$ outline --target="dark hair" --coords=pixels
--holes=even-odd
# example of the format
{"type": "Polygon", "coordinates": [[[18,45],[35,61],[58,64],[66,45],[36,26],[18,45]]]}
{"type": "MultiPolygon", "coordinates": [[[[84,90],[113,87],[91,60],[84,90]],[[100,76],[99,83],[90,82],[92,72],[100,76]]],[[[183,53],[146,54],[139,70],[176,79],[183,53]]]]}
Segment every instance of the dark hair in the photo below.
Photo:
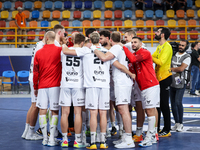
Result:
{"type": "Polygon", "coordinates": [[[160,27],[157,29],[161,29],[161,34],[164,33],[165,40],[167,40],[171,34],[170,30],[169,29],[169,28],[164,27],[160,27]]]}
{"type": "Polygon", "coordinates": [[[131,39],[137,39],[142,42],[142,39],[139,37],[134,37],[131,39]]]}
{"type": "Polygon", "coordinates": [[[60,25],[61,24],[56,24],[53,29],[53,30],[56,34],[58,31],[58,29],[64,29],[64,26],[60,25]]]}
{"type": "Polygon", "coordinates": [[[189,43],[188,40],[183,39],[180,41],[185,42],[186,42],[186,46],[185,49],[186,51],[189,47],[189,43]]]}
{"type": "Polygon", "coordinates": [[[88,28],[85,33],[87,38],[88,36],[89,38],[89,35],[95,31],[97,30],[94,28],[88,28]]]}
{"type": "Polygon", "coordinates": [[[200,42],[197,41],[191,44],[191,48],[194,49],[194,47],[200,42]]]}
{"type": "Polygon", "coordinates": [[[117,31],[115,31],[111,33],[111,38],[113,42],[120,42],[121,40],[121,33],[117,31]]]}
{"type": "Polygon", "coordinates": [[[68,35],[65,31],[64,36],[65,37],[69,36],[68,35]]]}
{"type": "Polygon", "coordinates": [[[82,33],[78,33],[76,34],[75,35],[74,44],[82,44],[80,43],[85,41],[85,37],[82,33]]]}
{"type": "Polygon", "coordinates": [[[103,30],[99,32],[100,36],[104,35],[102,36],[107,37],[110,39],[110,31],[108,30],[103,30]]]}

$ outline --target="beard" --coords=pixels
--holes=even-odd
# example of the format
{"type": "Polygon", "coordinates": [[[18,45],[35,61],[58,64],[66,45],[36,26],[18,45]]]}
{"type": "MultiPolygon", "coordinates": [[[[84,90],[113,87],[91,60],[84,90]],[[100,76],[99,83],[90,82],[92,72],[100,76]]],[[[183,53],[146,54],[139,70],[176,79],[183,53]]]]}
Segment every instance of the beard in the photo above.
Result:
{"type": "Polygon", "coordinates": [[[178,52],[180,53],[184,53],[186,51],[183,49],[179,49],[178,52]]]}
{"type": "Polygon", "coordinates": [[[159,41],[160,39],[161,41],[161,34],[159,35],[155,35],[155,39],[159,41]]]}
{"type": "Polygon", "coordinates": [[[107,46],[108,44],[109,43],[105,42],[101,44],[103,47],[107,46]]]}

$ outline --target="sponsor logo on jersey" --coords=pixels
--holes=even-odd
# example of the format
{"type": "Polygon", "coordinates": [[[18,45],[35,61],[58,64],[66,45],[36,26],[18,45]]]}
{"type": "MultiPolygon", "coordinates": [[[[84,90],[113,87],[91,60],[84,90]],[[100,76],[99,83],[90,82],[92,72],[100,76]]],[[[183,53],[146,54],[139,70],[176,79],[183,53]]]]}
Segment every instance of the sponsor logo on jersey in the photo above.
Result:
{"type": "Polygon", "coordinates": [[[60,103],[61,104],[65,104],[62,100],[60,103]]]}
{"type": "Polygon", "coordinates": [[[53,103],[53,105],[58,105],[58,103],[53,103]]]}
{"type": "Polygon", "coordinates": [[[106,82],[106,79],[102,79],[96,78],[93,76],[93,79],[96,83],[96,81],[105,82],[106,82]]]}
{"type": "Polygon", "coordinates": [[[88,106],[89,107],[93,107],[95,106],[90,103],[88,106]]]}
{"type": "Polygon", "coordinates": [[[84,98],[80,99],[78,97],[77,101],[84,101],[85,99],[84,98]]]}
{"type": "Polygon", "coordinates": [[[42,104],[38,103],[38,106],[41,107],[41,105],[42,104]]]}
{"type": "Polygon", "coordinates": [[[121,102],[129,102],[127,101],[129,100],[125,99],[121,102]]]}
{"type": "Polygon", "coordinates": [[[66,82],[71,82],[69,81],[74,82],[78,82],[80,80],[78,79],[70,79],[66,77],[65,76],[66,82]]]}
{"type": "Polygon", "coordinates": [[[104,72],[100,66],[99,65],[99,69],[98,70],[94,70],[94,74],[97,75],[104,75],[104,72]]]}
{"type": "Polygon", "coordinates": [[[72,71],[70,71],[72,72],[68,71],[65,73],[69,76],[77,76],[78,74],[79,73],[75,71],[74,67],[72,67],[72,71]]]}

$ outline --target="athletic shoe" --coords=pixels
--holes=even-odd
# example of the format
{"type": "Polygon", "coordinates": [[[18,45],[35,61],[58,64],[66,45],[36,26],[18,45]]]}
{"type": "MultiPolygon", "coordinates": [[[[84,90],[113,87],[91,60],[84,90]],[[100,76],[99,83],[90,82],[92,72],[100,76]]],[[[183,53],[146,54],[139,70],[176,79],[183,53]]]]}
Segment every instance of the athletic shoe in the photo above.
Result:
{"type": "Polygon", "coordinates": [[[119,144],[122,142],[122,138],[118,139],[120,140],[114,141],[113,142],[114,145],[119,144]]]}
{"type": "Polygon", "coordinates": [[[176,130],[180,123],[176,123],[172,128],[171,130],[173,131],[177,131],[176,130]]]}
{"type": "Polygon", "coordinates": [[[43,138],[44,137],[37,135],[39,134],[33,133],[32,135],[29,133],[27,133],[25,139],[28,140],[42,140],[43,138]]]}
{"type": "Polygon", "coordinates": [[[49,146],[50,147],[59,145],[59,141],[54,140],[50,141],[52,140],[49,140],[47,146],[49,146]]]}
{"type": "Polygon", "coordinates": [[[25,131],[25,129],[21,137],[25,139],[26,137],[26,135],[28,131],[29,130],[25,131]]]}
{"type": "Polygon", "coordinates": [[[71,132],[68,132],[67,136],[71,137],[72,136],[71,132]]]}
{"type": "Polygon", "coordinates": [[[195,93],[190,93],[190,95],[195,96],[200,96],[195,93]]]}
{"type": "Polygon", "coordinates": [[[87,146],[85,145],[81,142],[74,141],[74,143],[73,147],[78,148],[82,148],[87,146]]]}
{"type": "Polygon", "coordinates": [[[123,134],[123,130],[119,130],[119,138],[121,138],[123,134]]]}
{"type": "Polygon", "coordinates": [[[171,136],[171,133],[166,131],[160,131],[162,132],[158,133],[158,136],[161,137],[167,137],[171,136]]]}
{"type": "Polygon", "coordinates": [[[120,143],[113,146],[116,148],[131,148],[135,147],[135,145],[133,141],[129,143],[124,140],[120,143]]]}
{"type": "Polygon", "coordinates": [[[36,129],[36,133],[39,135],[42,135],[41,127],[40,129],[39,127],[37,131],[36,129]]]}
{"type": "Polygon", "coordinates": [[[105,142],[101,142],[100,145],[100,149],[107,149],[108,147],[108,146],[105,142]]]}
{"type": "Polygon", "coordinates": [[[147,147],[152,145],[152,141],[147,135],[144,140],[140,143],[138,145],[141,147],[147,147]]]}
{"type": "Polygon", "coordinates": [[[64,140],[66,141],[64,141],[61,143],[61,147],[66,148],[68,147],[68,141],[64,140]]]}
{"type": "Polygon", "coordinates": [[[117,132],[116,127],[112,127],[111,132],[112,137],[113,136],[117,134],[117,132]]]}
{"type": "Polygon", "coordinates": [[[143,141],[143,136],[141,134],[140,136],[134,135],[133,138],[134,142],[139,142],[143,141]]]}
{"type": "Polygon", "coordinates": [[[183,130],[183,124],[179,124],[177,127],[176,131],[178,132],[182,132],[183,130]]]}
{"type": "Polygon", "coordinates": [[[89,144],[91,145],[85,148],[89,149],[97,149],[97,147],[96,143],[91,143],[93,144],[89,144]]]}
{"type": "Polygon", "coordinates": [[[151,138],[151,140],[152,144],[158,143],[157,142],[157,140],[156,135],[153,135],[151,138]]]}
{"type": "Polygon", "coordinates": [[[42,145],[47,146],[48,144],[48,139],[43,139],[42,144],[42,145]]]}
{"type": "Polygon", "coordinates": [[[157,140],[158,141],[159,141],[159,137],[157,132],[155,135],[155,136],[157,140]]]}
{"type": "Polygon", "coordinates": [[[90,137],[90,128],[87,128],[85,132],[86,136],[89,137],[90,137]]]}
{"type": "Polygon", "coordinates": [[[61,139],[63,137],[61,132],[58,130],[57,129],[58,133],[56,137],[57,139],[61,139]]]}
{"type": "Polygon", "coordinates": [[[74,127],[70,127],[72,128],[68,128],[69,131],[74,133],[75,132],[74,127]]]}
{"type": "Polygon", "coordinates": [[[106,138],[111,137],[111,133],[108,129],[106,132],[106,137],[108,137],[106,138]]]}

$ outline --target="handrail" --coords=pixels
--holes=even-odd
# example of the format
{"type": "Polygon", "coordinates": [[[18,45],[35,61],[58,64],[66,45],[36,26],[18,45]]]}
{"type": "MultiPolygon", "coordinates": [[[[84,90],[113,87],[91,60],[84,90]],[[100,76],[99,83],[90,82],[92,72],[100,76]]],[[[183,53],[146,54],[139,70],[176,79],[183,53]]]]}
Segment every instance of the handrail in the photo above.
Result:
{"type": "MultiPolygon", "coordinates": [[[[89,26],[85,27],[81,26],[79,27],[65,27],[65,29],[82,29],[83,34],[85,35],[85,30],[88,28],[95,28],[99,29],[103,28],[108,29],[113,29],[113,28],[117,30],[118,31],[120,31],[121,28],[141,28],[145,29],[150,28],[151,33],[137,33],[137,35],[151,35],[151,40],[145,40],[142,42],[147,43],[151,43],[151,46],[152,48],[154,43],[158,43],[158,41],[154,41],[153,36],[154,35],[153,30],[155,28],[162,27],[160,26],[89,26]]],[[[27,35],[17,35],[17,27],[0,27],[0,30],[4,30],[8,29],[16,31],[14,35],[0,35],[0,37],[15,37],[15,41],[13,42],[0,42],[0,45],[13,44],[14,44],[17,49],[17,47],[18,44],[34,44],[38,42],[17,42],[17,37],[26,36],[44,36],[43,34],[27,35]]],[[[199,35],[200,33],[188,33],[188,28],[195,28],[200,27],[200,25],[182,25],[180,26],[165,26],[163,27],[174,28],[185,28],[185,33],[170,33],[173,35],[186,35],[185,38],[187,41],[187,35],[199,35]]],[[[52,29],[52,27],[24,27],[20,29],[35,29],[33,30],[42,29],[52,29]]],[[[173,41],[179,42],[179,40],[169,40],[170,41],[168,42],[173,41]]],[[[193,40],[189,40],[189,42],[196,42],[193,40]]],[[[69,36],[71,35],[70,33],[69,36]]]]}

